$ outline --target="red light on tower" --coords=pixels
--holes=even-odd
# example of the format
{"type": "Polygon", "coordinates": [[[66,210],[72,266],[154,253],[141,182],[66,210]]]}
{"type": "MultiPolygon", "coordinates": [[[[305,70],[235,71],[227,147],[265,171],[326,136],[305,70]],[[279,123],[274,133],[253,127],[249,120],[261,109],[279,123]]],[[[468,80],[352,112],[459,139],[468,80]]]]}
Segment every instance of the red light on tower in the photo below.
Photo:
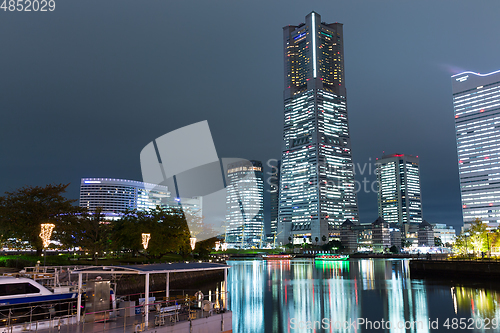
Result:
{"type": "Polygon", "coordinates": [[[455,118],[458,118],[460,116],[456,115],[455,118]]]}
{"type": "Polygon", "coordinates": [[[480,111],[481,113],[484,112],[484,109],[481,109],[480,111]]]}
{"type": "Polygon", "coordinates": [[[463,205],[463,208],[466,208],[466,205],[463,205]]]}

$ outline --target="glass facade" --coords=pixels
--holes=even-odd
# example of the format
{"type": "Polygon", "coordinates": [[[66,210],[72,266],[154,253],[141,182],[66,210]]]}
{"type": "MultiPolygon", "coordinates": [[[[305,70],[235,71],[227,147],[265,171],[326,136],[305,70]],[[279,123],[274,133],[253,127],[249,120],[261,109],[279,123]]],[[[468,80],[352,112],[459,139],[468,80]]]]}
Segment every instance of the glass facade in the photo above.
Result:
{"type": "Polygon", "coordinates": [[[277,230],[277,226],[279,206],[279,185],[281,165],[281,161],[278,161],[277,165],[273,166],[273,170],[269,179],[270,191],[270,220],[271,234],[276,237],[277,230]]]}
{"type": "Polygon", "coordinates": [[[333,235],[338,235],[340,225],[348,218],[355,224],[359,223],[350,143],[346,101],[343,58],[343,32],[341,23],[325,24],[317,13],[313,12],[306,16],[306,22],[296,26],[284,26],[284,60],[285,64],[284,123],[281,174],[279,195],[278,242],[288,243],[292,237],[295,242],[315,242],[316,237],[323,243],[333,235]]]}
{"type": "Polygon", "coordinates": [[[235,163],[229,164],[227,168],[226,211],[226,241],[231,248],[242,248],[261,247],[264,235],[264,194],[263,167],[261,162],[257,161],[241,161],[235,163]]]}
{"type": "Polygon", "coordinates": [[[463,218],[464,224],[472,222],[476,219],[486,222],[500,222],[500,109],[500,71],[487,74],[482,74],[470,72],[465,72],[452,76],[453,100],[457,145],[458,162],[460,182],[463,218]]]}
{"type": "Polygon", "coordinates": [[[104,215],[109,219],[119,218],[121,214],[128,209],[146,210],[156,208],[156,206],[168,206],[165,204],[170,197],[170,193],[167,187],[159,185],[149,184],[137,181],[119,179],[103,178],[81,178],[80,195],[80,207],[84,207],[92,211],[100,207],[104,215]]]}
{"type": "Polygon", "coordinates": [[[385,155],[377,161],[378,202],[378,213],[387,223],[396,223],[400,225],[411,223],[422,223],[422,212],[421,195],[418,157],[402,154],[385,155]]]}

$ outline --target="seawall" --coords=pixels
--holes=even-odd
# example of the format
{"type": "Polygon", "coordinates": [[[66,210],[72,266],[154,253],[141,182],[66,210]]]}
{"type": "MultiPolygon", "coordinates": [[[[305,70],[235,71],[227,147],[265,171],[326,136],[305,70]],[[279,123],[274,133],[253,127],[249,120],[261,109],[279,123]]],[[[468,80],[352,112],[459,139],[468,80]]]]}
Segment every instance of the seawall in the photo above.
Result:
{"type": "Polygon", "coordinates": [[[433,277],[438,278],[442,277],[461,278],[488,279],[496,279],[500,278],[500,262],[492,261],[475,261],[453,260],[410,260],[409,264],[410,268],[411,277],[433,277]]]}

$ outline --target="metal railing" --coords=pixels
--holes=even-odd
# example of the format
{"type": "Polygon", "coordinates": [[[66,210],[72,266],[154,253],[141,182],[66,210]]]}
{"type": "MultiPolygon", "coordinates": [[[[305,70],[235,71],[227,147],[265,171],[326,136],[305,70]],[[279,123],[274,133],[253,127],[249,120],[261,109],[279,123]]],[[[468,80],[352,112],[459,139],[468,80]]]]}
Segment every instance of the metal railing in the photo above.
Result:
{"type": "MultiPolygon", "coordinates": [[[[137,305],[119,307],[95,312],[84,312],[78,324],[76,316],[76,301],[56,303],[48,305],[34,305],[8,308],[7,305],[0,309],[0,332],[20,332],[24,331],[41,332],[73,332],[77,330],[82,333],[87,332],[141,332],[147,327],[152,328],[156,326],[172,325],[201,318],[205,318],[227,312],[227,292],[221,292],[203,296],[199,291],[192,295],[186,294],[168,298],[164,297],[160,300],[156,300],[147,304],[141,303],[137,305]],[[147,305],[149,309],[149,319],[147,325],[145,311],[147,305]]],[[[141,294],[133,294],[120,297],[120,299],[135,298],[141,294]]],[[[151,292],[155,294],[160,292],[151,292]]]]}

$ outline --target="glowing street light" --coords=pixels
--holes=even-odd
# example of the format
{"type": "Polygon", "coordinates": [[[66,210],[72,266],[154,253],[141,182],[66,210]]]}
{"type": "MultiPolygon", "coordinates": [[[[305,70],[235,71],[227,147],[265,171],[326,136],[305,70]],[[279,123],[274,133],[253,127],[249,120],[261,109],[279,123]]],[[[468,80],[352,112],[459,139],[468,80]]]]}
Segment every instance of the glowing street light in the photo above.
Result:
{"type": "Polygon", "coordinates": [[[151,238],[151,234],[149,233],[142,233],[142,244],[145,251],[148,248],[149,242],[151,238]]]}
{"type": "Polygon", "coordinates": [[[39,235],[42,240],[44,249],[45,248],[48,247],[50,243],[50,239],[54,228],[55,228],[55,225],[51,223],[43,223],[45,224],[41,224],[41,231],[39,235]]]}
{"type": "Polygon", "coordinates": [[[195,237],[191,237],[190,239],[190,243],[192,250],[193,251],[194,251],[196,243],[196,239],[195,237]]]}

